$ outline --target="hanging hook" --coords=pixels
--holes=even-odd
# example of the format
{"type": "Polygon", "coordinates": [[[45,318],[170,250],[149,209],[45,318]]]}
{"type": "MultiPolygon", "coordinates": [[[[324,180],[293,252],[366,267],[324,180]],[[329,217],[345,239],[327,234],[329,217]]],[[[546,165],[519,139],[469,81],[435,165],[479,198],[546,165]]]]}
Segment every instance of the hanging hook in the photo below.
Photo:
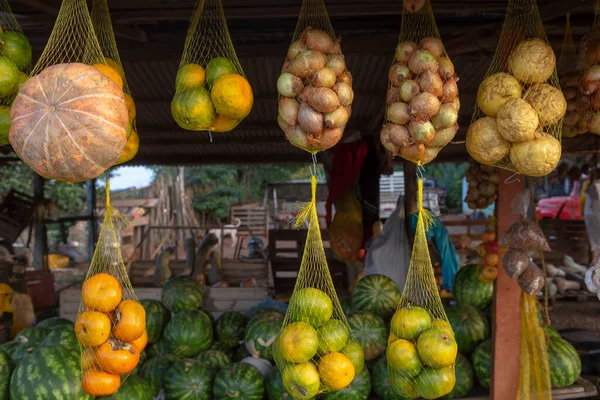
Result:
{"type": "Polygon", "coordinates": [[[419,163],[420,164],[417,164],[416,170],[417,178],[423,180],[424,178],[424,174],[425,170],[423,166],[419,163]]]}
{"type": "Polygon", "coordinates": [[[508,185],[513,183],[517,183],[521,181],[519,177],[518,178],[518,173],[514,173],[514,174],[507,178],[504,182],[504,184],[508,185]]]}
{"type": "Polygon", "coordinates": [[[317,176],[317,160],[316,153],[314,153],[311,155],[312,161],[312,166],[309,167],[310,173],[311,171],[311,176],[317,176]]]}

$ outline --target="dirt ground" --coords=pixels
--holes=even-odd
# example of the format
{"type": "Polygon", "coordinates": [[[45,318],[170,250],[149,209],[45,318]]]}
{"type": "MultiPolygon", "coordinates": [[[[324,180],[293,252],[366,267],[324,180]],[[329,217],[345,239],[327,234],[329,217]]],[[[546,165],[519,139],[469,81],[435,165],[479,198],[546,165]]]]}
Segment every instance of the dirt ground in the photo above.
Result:
{"type": "Polygon", "coordinates": [[[552,307],[551,305],[549,312],[552,326],[557,329],[562,329],[575,328],[588,330],[593,332],[600,333],[600,301],[594,298],[590,297],[587,301],[581,302],[566,300],[557,301],[552,307]]]}

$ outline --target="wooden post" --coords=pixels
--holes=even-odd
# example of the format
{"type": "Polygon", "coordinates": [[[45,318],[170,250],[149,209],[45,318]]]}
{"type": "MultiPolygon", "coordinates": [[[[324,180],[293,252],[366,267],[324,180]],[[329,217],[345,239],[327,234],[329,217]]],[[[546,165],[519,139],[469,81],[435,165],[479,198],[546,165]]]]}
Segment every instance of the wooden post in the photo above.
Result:
{"type": "Polygon", "coordinates": [[[89,218],[87,225],[88,225],[88,257],[91,262],[93,255],[95,250],[96,234],[96,212],[95,214],[96,206],[96,179],[93,179],[86,182],[86,197],[87,211],[89,218]]]}
{"type": "Polygon", "coordinates": [[[416,165],[410,161],[404,160],[403,166],[404,182],[404,193],[405,221],[406,231],[411,241],[414,240],[414,235],[410,223],[410,214],[417,211],[416,196],[417,189],[416,174],[416,165]]]}
{"type": "MultiPolygon", "coordinates": [[[[185,171],[185,167],[178,167],[178,171],[176,183],[176,190],[177,218],[176,222],[178,226],[184,226],[186,221],[185,212],[185,185],[184,181],[185,171]]],[[[177,254],[176,259],[185,256],[185,229],[182,228],[177,230],[178,239],[177,254]]]]}
{"type": "MultiPolygon", "coordinates": [[[[491,400],[513,400],[517,398],[519,383],[520,322],[520,300],[521,290],[516,280],[510,278],[500,263],[498,267],[498,277],[495,283],[492,317],[492,363],[491,400]]],[[[511,207],[513,199],[524,189],[524,177],[515,177],[511,171],[501,170],[500,174],[499,197],[496,205],[498,226],[497,230],[499,238],[503,236],[506,231],[518,217],[512,213],[511,207]]],[[[500,260],[502,260],[503,253],[500,253],[500,260]]]]}
{"type": "Polygon", "coordinates": [[[34,239],[33,262],[33,266],[34,270],[42,270],[45,266],[45,257],[48,252],[45,219],[45,213],[43,204],[44,196],[44,186],[45,182],[44,178],[36,174],[34,176],[34,214],[34,239]]]}

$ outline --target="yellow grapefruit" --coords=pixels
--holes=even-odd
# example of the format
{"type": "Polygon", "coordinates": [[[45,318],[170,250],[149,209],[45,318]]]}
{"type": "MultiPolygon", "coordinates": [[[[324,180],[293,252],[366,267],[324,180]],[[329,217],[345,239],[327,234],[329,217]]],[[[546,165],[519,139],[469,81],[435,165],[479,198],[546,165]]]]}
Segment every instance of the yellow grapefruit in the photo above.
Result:
{"type": "Polygon", "coordinates": [[[316,367],[312,363],[306,362],[307,363],[287,365],[282,372],[282,379],[283,385],[287,392],[297,399],[303,400],[312,398],[317,395],[320,387],[320,378],[316,367]]]}
{"type": "Polygon", "coordinates": [[[420,307],[413,306],[410,306],[399,309],[392,318],[391,325],[391,331],[399,338],[407,340],[413,340],[419,337],[421,333],[431,328],[432,322],[430,315],[426,310],[420,307]]]}
{"type": "Polygon", "coordinates": [[[412,342],[401,339],[397,339],[388,345],[386,352],[386,357],[389,365],[399,371],[403,375],[412,377],[418,375],[422,369],[422,365],[418,355],[416,346],[412,342]]]}
{"type": "Polygon", "coordinates": [[[440,368],[452,365],[457,357],[457,344],[453,337],[444,330],[436,329],[431,329],[424,332],[419,336],[417,343],[417,348],[419,356],[424,363],[434,368],[440,368]]]}
{"type": "Polygon", "coordinates": [[[177,73],[176,78],[176,90],[178,91],[202,87],[204,85],[206,76],[204,68],[197,64],[192,63],[184,65],[177,73]]]}
{"type": "Polygon", "coordinates": [[[282,330],[278,338],[279,342],[279,350],[284,359],[290,362],[297,363],[303,363],[309,361],[315,355],[319,343],[317,331],[306,322],[296,322],[288,325],[282,330]]]}
{"type": "Polygon", "coordinates": [[[344,354],[336,352],[332,352],[323,356],[319,362],[318,369],[323,384],[332,390],[339,390],[349,385],[355,377],[355,369],[350,359],[344,354]]]}
{"type": "Polygon", "coordinates": [[[251,110],[253,103],[253,94],[249,83],[245,78],[238,74],[225,74],[217,78],[211,88],[211,97],[217,113],[222,116],[232,119],[240,120],[246,117],[251,110]]]}

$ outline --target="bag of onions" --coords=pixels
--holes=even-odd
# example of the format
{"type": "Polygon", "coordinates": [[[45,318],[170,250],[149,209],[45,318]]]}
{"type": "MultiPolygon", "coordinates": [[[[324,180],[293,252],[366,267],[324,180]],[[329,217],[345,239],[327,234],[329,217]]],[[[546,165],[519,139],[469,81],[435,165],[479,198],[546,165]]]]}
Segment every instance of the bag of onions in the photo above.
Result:
{"type": "Polygon", "coordinates": [[[481,164],[498,166],[528,176],[536,177],[548,175],[557,165],[561,156],[561,135],[563,119],[567,108],[565,97],[561,91],[556,70],[556,58],[544,31],[535,0],[509,0],[506,16],[498,45],[490,67],[478,90],[477,101],[471,124],[467,132],[466,145],[469,154],[481,164]]]}
{"type": "Polygon", "coordinates": [[[389,71],[389,80],[384,123],[381,133],[381,142],[388,151],[420,165],[426,164],[434,159],[443,147],[453,139],[458,130],[458,115],[460,104],[458,96],[457,77],[452,63],[440,39],[429,1],[418,1],[404,0],[401,31],[393,63],[389,71]]]}
{"type": "Polygon", "coordinates": [[[322,0],[304,0],[295,33],[280,75],[277,81],[277,87],[279,98],[278,123],[292,145],[314,154],[329,149],[339,142],[351,114],[351,107],[354,96],[351,73],[347,70],[345,60],[340,48],[340,40],[336,38],[322,0]]]}
{"type": "Polygon", "coordinates": [[[581,52],[579,61],[579,65],[583,71],[583,75],[579,87],[579,94],[577,100],[577,109],[582,115],[578,123],[579,133],[591,132],[600,135],[600,17],[600,7],[599,2],[596,2],[596,6],[594,23],[590,35],[582,41],[581,52]]]}

